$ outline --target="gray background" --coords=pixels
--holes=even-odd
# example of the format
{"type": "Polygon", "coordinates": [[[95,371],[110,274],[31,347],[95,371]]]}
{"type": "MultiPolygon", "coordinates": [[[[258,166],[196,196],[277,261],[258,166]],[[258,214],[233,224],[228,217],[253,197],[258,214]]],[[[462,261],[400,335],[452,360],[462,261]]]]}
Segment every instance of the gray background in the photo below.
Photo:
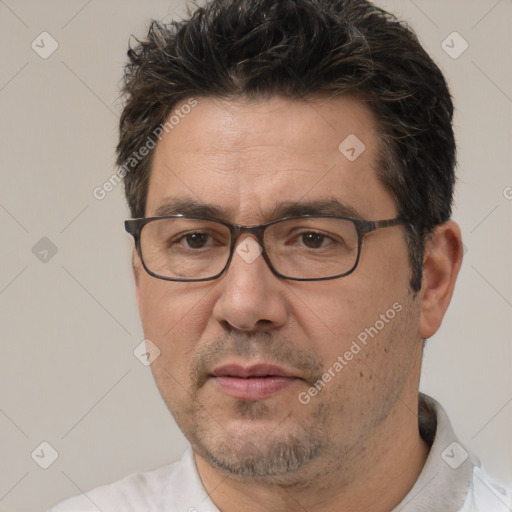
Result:
{"type": "MultiPolygon", "coordinates": [[[[119,185],[102,200],[93,198],[93,189],[103,184],[113,172],[117,122],[120,106],[118,89],[129,34],[144,36],[149,18],[167,19],[184,13],[186,2],[118,0],[0,0],[0,172],[1,269],[0,273],[1,356],[0,361],[0,511],[41,511],[59,499],[137,471],[148,470],[178,458],[186,443],[159,397],[149,370],[132,353],[143,338],[137,314],[130,269],[131,240],[123,231],[122,220],[129,215],[119,185]],[[30,47],[33,40],[41,46],[40,32],[47,31],[58,43],[58,49],[45,60],[30,47]],[[45,440],[60,454],[48,470],[38,467],[52,456],[47,448],[35,450],[45,440]]],[[[459,145],[459,179],[454,217],[462,227],[466,253],[455,295],[442,329],[429,343],[425,356],[422,389],[440,400],[447,410],[462,441],[479,455],[488,471],[503,481],[512,483],[512,272],[511,268],[512,156],[512,65],[511,52],[512,2],[508,0],[387,0],[378,3],[408,20],[448,77],[457,107],[455,126],[459,145]],[[446,37],[456,30],[470,46],[456,58],[465,43],[457,36],[446,37]]],[[[45,39],[45,52],[51,43],[45,39]]]]}

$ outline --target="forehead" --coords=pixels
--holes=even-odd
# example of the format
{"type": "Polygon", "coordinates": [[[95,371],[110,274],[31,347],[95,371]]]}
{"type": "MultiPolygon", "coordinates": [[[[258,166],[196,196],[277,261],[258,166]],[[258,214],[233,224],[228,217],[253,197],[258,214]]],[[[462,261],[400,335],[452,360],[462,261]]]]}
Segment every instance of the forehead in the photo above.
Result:
{"type": "MultiPolygon", "coordinates": [[[[333,199],[347,205],[367,218],[396,212],[392,197],[377,179],[375,168],[377,155],[378,135],[373,114],[365,104],[355,98],[347,97],[325,100],[300,101],[277,97],[263,100],[197,98],[195,106],[173,119],[178,121],[162,138],[155,148],[150,179],[146,215],[153,215],[162,211],[162,205],[188,200],[219,207],[225,217],[238,222],[265,222],[280,203],[295,204],[333,199]]],[[[179,113],[180,105],[173,110],[179,113]]]]}

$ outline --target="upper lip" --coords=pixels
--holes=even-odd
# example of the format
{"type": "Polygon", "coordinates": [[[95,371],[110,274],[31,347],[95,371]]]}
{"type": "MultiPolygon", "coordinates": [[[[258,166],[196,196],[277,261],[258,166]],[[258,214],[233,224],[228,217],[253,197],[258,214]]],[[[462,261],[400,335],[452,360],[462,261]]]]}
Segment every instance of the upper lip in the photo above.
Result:
{"type": "Polygon", "coordinates": [[[215,368],[211,374],[212,376],[219,377],[255,378],[256,377],[299,377],[279,366],[269,364],[255,364],[246,366],[238,364],[225,364],[215,368]]]}

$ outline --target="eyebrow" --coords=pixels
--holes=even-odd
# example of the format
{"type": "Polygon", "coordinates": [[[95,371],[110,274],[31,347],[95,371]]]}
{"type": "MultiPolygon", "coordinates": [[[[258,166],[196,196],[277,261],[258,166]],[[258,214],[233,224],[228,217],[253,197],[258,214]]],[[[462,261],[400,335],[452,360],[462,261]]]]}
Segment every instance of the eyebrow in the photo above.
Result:
{"type": "Polygon", "coordinates": [[[228,218],[228,213],[224,208],[211,204],[203,203],[190,198],[183,197],[167,198],[164,203],[157,208],[154,213],[154,216],[162,216],[179,215],[205,217],[210,217],[225,220],[228,218]]]}
{"type": "MultiPolygon", "coordinates": [[[[289,201],[278,204],[264,215],[265,221],[270,221],[285,217],[290,217],[306,215],[328,215],[345,216],[357,218],[362,218],[361,213],[354,207],[338,200],[334,198],[329,199],[308,201],[299,201],[295,202],[289,201]]],[[[154,216],[159,216],[181,215],[213,218],[221,220],[228,221],[233,218],[233,213],[226,209],[220,206],[201,202],[191,198],[181,197],[168,198],[167,200],[154,211],[154,216]]]]}
{"type": "Polygon", "coordinates": [[[329,199],[300,202],[284,202],[276,206],[272,211],[270,216],[272,219],[305,215],[328,215],[345,216],[361,218],[360,212],[354,207],[338,200],[334,198],[329,199]]]}

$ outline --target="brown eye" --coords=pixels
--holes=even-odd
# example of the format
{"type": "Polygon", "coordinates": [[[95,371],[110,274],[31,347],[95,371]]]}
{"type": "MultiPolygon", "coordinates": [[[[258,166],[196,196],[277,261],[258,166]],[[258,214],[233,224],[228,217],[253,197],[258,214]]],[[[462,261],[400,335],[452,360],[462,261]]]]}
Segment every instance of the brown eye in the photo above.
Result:
{"type": "Polygon", "coordinates": [[[326,237],[318,233],[310,232],[312,233],[305,233],[301,235],[302,241],[305,246],[313,249],[322,247],[324,241],[326,237]]]}
{"type": "Polygon", "coordinates": [[[208,240],[209,235],[202,233],[195,233],[187,235],[184,239],[186,244],[189,248],[195,249],[199,249],[204,247],[208,240]]]}

